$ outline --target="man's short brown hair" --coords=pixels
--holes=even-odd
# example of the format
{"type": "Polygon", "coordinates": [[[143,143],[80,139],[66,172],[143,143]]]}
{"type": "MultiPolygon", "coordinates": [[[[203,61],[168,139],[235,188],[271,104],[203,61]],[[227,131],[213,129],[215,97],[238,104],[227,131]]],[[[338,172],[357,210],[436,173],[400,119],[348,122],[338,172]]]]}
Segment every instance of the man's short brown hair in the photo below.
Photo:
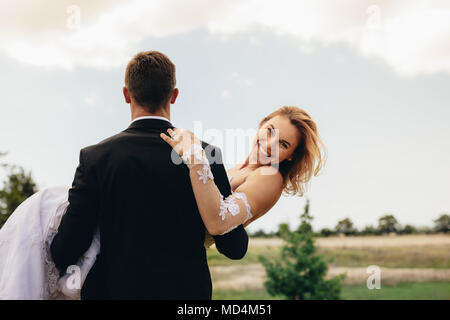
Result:
{"type": "Polygon", "coordinates": [[[169,101],[176,83],[175,70],[175,66],[166,55],[157,51],[146,51],[144,52],[139,52],[127,65],[125,76],[125,84],[131,95],[138,104],[153,113],[161,108],[169,101]]]}

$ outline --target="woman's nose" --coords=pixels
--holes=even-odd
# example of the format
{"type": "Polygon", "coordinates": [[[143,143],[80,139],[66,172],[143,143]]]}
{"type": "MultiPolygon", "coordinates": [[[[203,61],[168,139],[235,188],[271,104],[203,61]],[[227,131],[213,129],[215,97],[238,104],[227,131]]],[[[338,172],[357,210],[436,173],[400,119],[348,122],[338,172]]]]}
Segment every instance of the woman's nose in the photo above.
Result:
{"type": "Polygon", "coordinates": [[[273,137],[270,137],[268,140],[264,141],[264,142],[263,146],[265,151],[270,155],[271,153],[272,148],[276,147],[277,146],[273,144],[276,143],[276,139],[273,139],[273,137]]]}

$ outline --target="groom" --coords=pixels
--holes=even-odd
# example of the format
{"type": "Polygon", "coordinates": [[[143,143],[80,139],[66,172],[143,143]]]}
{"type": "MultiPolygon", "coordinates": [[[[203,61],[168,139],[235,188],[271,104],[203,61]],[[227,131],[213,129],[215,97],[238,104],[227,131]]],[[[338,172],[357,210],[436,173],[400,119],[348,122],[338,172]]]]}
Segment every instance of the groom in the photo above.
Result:
{"type": "MultiPolygon", "coordinates": [[[[130,105],[132,122],[127,129],[95,145],[82,148],[72,187],[69,191],[69,206],[51,246],[52,258],[60,271],[64,272],[68,266],[76,263],[90,245],[97,225],[100,232],[101,251],[81,290],[81,299],[211,299],[212,288],[204,244],[205,228],[197,207],[191,184],[187,166],[173,163],[171,156],[171,147],[160,138],[160,134],[173,127],[170,121],[170,106],[177,100],[178,90],[175,86],[175,66],[164,54],[154,51],[140,52],[131,60],[126,68],[124,93],[125,101],[130,105]]],[[[247,251],[248,237],[242,225],[223,236],[214,236],[217,249],[228,258],[241,259],[247,251]]],[[[203,147],[213,151],[207,152],[216,185],[225,197],[232,193],[221,158],[220,150],[203,142],[203,147]]]]}

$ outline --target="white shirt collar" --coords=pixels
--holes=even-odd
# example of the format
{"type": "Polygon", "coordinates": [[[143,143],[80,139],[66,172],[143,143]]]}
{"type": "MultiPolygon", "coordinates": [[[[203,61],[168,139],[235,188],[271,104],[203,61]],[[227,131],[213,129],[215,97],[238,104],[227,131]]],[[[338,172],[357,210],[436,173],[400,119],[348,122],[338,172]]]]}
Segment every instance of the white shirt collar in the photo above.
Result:
{"type": "Polygon", "coordinates": [[[132,123],[138,120],[145,119],[156,119],[168,121],[170,124],[170,120],[164,117],[160,116],[141,116],[136,118],[132,121],[130,122],[132,123]]]}

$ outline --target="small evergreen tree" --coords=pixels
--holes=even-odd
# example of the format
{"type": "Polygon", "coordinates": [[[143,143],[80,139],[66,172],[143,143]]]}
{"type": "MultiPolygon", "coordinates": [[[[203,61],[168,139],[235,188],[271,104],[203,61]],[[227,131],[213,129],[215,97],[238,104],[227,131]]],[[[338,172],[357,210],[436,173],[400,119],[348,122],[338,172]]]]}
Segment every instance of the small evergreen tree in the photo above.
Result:
{"type": "Polygon", "coordinates": [[[281,223],[279,226],[279,228],[275,235],[278,237],[282,237],[281,233],[286,232],[284,231],[289,231],[289,225],[286,223],[281,223]]]}
{"type": "Polygon", "coordinates": [[[329,280],[324,280],[328,270],[327,261],[323,257],[317,254],[313,239],[313,233],[311,222],[313,218],[309,214],[309,201],[306,202],[304,212],[301,216],[301,224],[296,232],[291,232],[287,224],[280,225],[280,236],[285,240],[286,244],[282,249],[279,259],[270,260],[262,256],[259,257],[260,261],[266,269],[267,279],[265,286],[270,295],[275,295],[281,294],[285,296],[289,299],[304,300],[317,300],[340,299],[341,281],[344,277],[341,275],[329,280]]]}

